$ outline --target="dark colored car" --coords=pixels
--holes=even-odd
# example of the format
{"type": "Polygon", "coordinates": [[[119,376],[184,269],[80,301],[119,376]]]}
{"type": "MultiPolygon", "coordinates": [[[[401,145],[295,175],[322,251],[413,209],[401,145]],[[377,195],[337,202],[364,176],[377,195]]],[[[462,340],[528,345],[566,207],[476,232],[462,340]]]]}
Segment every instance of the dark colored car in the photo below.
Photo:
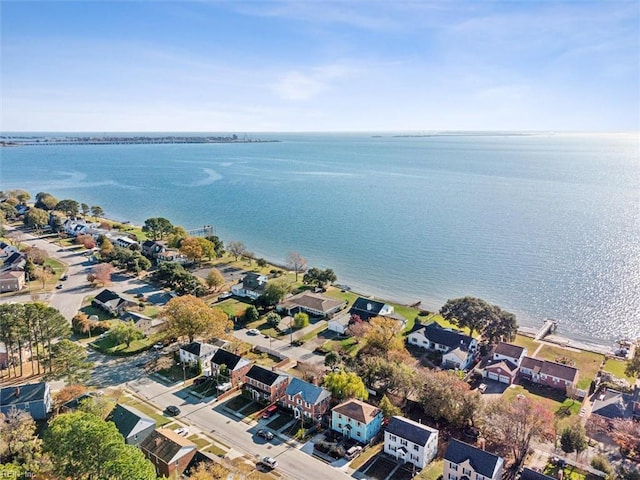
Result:
{"type": "Polygon", "coordinates": [[[270,431],[262,429],[261,429],[256,432],[257,436],[261,437],[268,441],[272,440],[274,437],[273,433],[270,432],[270,431]]]}
{"type": "Polygon", "coordinates": [[[166,407],[166,412],[171,415],[174,416],[176,416],[180,414],[180,410],[177,406],[171,405],[166,407]]]}
{"type": "Polygon", "coordinates": [[[60,279],[62,281],[63,281],[67,280],[68,276],[67,275],[63,275],[60,279]]]}

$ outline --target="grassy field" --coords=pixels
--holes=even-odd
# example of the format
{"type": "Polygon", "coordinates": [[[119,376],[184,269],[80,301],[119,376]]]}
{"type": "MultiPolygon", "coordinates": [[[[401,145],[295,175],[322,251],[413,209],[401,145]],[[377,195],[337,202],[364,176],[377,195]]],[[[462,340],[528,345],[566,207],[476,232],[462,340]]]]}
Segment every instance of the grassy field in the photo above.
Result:
{"type": "Polygon", "coordinates": [[[444,466],[443,465],[444,461],[441,459],[437,459],[432,462],[421,472],[414,478],[417,480],[437,480],[438,477],[442,475],[443,470],[444,466]]]}
{"type": "Polygon", "coordinates": [[[133,341],[128,348],[125,343],[120,344],[116,344],[115,340],[110,336],[106,336],[105,338],[96,340],[92,344],[96,349],[106,354],[121,355],[130,355],[147,349],[163,337],[159,333],[142,339],[133,341]]]}
{"type": "Polygon", "coordinates": [[[322,346],[324,350],[331,351],[343,351],[354,358],[357,353],[364,345],[364,343],[358,343],[353,337],[349,337],[344,339],[338,340],[327,340],[322,346]]]}
{"type": "Polygon", "coordinates": [[[206,452],[210,453],[219,457],[223,457],[226,455],[227,451],[221,448],[214,444],[213,444],[206,448],[205,451],[206,452]]]}
{"type": "Polygon", "coordinates": [[[248,308],[249,304],[238,300],[233,298],[228,298],[230,299],[226,299],[222,302],[214,304],[215,307],[219,308],[230,317],[240,317],[244,315],[246,309],[248,308]]]}
{"type": "Polygon", "coordinates": [[[351,462],[350,467],[355,470],[359,469],[363,465],[371,458],[381,452],[383,448],[383,444],[378,444],[371,447],[366,450],[359,456],[351,462]]]}
{"type": "Polygon", "coordinates": [[[537,358],[553,361],[563,358],[567,359],[572,362],[574,366],[580,370],[578,384],[578,388],[583,389],[588,389],[592,380],[594,379],[604,358],[604,355],[591,352],[571,350],[549,345],[544,345],[537,355],[537,358]]]}
{"type": "MultiPolygon", "coordinates": [[[[568,480],[601,480],[601,478],[597,476],[584,471],[574,466],[568,465],[563,469],[563,479],[568,480]]],[[[543,473],[550,476],[554,478],[558,478],[558,473],[559,467],[547,463],[543,473]]]]}
{"type": "Polygon", "coordinates": [[[271,367],[281,360],[265,353],[252,352],[243,355],[243,358],[253,361],[259,365],[267,368],[271,367]]]}
{"type": "Polygon", "coordinates": [[[506,389],[502,396],[502,401],[509,403],[519,395],[523,395],[533,400],[541,402],[545,407],[558,416],[563,416],[561,412],[566,412],[572,415],[578,415],[582,403],[566,398],[562,393],[554,394],[553,390],[537,388],[533,386],[529,386],[525,387],[520,385],[515,385],[506,389]]]}
{"type": "Polygon", "coordinates": [[[625,360],[614,358],[608,358],[603,369],[603,370],[610,373],[619,378],[625,379],[633,385],[635,381],[634,377],[630,377],[625,374],[625,370],[627,363],[625,360]]]}
{"type": "Polygon", "coordinates": [[[147,404],[139,400],[126,396],[122,396],[119,401],[119,402],[132,407],[147,415],[156,421],[157,427],[161,427],[169,424],[172,420],[160,414],[153,408],[147,404]]]}
{"type": "Polygon", "coordinates": [[[202,438],[195,434],[190,436],[186,438],[191,441],[197,445],[198,449],[202,449],[212,443],[211,442],[211,441],[202,438]]]}
{"type": "Polygon", "coordinates": [[[527,355],[531,356],[533,354],[540,344],[540,343],[534,341],[533,338],[521,335],[517,335],[515,340],[511,343],[527,349],[527,355]]]}

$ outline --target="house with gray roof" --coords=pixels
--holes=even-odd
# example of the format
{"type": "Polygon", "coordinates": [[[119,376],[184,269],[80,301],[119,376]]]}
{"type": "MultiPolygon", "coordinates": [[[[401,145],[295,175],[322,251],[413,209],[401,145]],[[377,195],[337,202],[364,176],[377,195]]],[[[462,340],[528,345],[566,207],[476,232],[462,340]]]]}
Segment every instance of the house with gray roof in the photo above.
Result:
{"type": "Polygon", "coordinates": [[[443,480],[501,480],[504,460],[500,457],[486,451],[455,439],[451,438],[448,447],[444,456],[444,463],[443,480]]]}
{"type": "Polygon", "coordinates": [[[109,415],[106,420],[113,422],[118,430],[123,436],[127,444],[138,446],[155,430],[157,422],[134,408],[125,405],[117,404],[109,415]]]}
{"type": "Polygon", "coordinates": [[[602,393],[599,394],[593,404],[591,411],[591,415],[597,415],[607,420],[624,419],[629,419],[640,420],[640,387],[636,386],[632,394],[623,393],[612,389],[607,389],[602,393]]]}
{"type": "Polygon", "coordinates": [[[438,430],[432,428],[409,419],[399,416],[395,416],[390,419],[385,431],[384,442],[384,452],[394,457],[400,462],[410,463],[421,469],[433,460],[437,454],[438,434],[438,430]]]}
{"type": "Polygon", "coordinates": [[[308,291],[303,292],[285,299],[281,303],[277,305],[276,309],[281,313],[291,316],[299,312],[305,312],[312,316],[325,318],[336,313],[346,306],[346,300],[339,300],[331,298],[321,294],[308,291]]]}
{"type": "Polygon", "coordinates": [[[443,354],[443,366],[465,370],[472,364],[477,347],[477,341],[472,336],[466,335],[461,331],[448,328],[444,328],[435,321],[425,326],[417,328],[408,335],[407,340],[408,344],[430,350],[434,350],[443,354]]]}
{"type": "Polygon", "coordinates": [[[48,414],[52,411],[53,405],[49,384],[45,382],[40,382],[14,386],[4,387],[0,389],[0,413],[6,414],[13,409],[22,410],[28,413],[36,420],[42,420],[47,418],[48,414]]]}
{"type": "Polygon", "coordinates": [[[123,314],[126,308],[129,308],[135,305],[135,303],[122,297],[113,291],[105,289],[94,297],[93,304],[94,305],[105,310],[115,316],[123,314]]]}
{"type": "Polygon", "coordinates": [[[331,397],[331,393],[324,388],[310,383],[294,377],[290,381],[286,389],[282,402],[284,406],[292,410],[295,418],[300,418],[300,415],[317,421],[329,408],[331,397]]]}
{"type": "Polygon", "coordinates": [[[240,297],[246,297],[254,300],[264,294],[268,278],[267,276],[254,272],[247,272],[240,283],[234,285],[230,288],[233,294],[240,297]]]}
{"type": "Polygon", "coordinates": [[[212,375],[212,369],[211,360],[218,349],[214,346],[205,342],[195,341],[185,345],[181,346],[179,350],[180,361],[190,365],[200,364],[204,375],[212,375]]]}

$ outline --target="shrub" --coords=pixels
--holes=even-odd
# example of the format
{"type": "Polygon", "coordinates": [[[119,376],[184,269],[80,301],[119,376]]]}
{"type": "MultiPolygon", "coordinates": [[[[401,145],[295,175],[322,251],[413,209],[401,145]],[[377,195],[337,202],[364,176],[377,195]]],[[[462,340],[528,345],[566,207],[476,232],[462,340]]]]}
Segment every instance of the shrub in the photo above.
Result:
{"type": "Polygon", "coordinates": [[[595,469],[607,473],[611,473],[612,469],[610,464],[606,457],[602,455],[597,455],[592,458],[591,463],[591,467],[595,469]]]}

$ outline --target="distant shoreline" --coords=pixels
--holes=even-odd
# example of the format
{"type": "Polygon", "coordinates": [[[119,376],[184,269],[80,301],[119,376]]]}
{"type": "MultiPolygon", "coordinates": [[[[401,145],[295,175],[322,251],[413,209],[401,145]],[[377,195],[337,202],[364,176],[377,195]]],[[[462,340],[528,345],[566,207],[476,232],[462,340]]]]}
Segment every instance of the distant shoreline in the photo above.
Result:
{"type": "Polygon", "coordinates": [[[31,136],[29,137],[0,137],[0,147],[33,146],[56,145],[105,145],[122,144],[126,145],[143,144],[203,144],[236,143],[267,143],[280,142],[280,140],[250,139],[246,135],[241,138],[236,135],[228,136],[178,136],[172,135],[170,136],[78,136],[54,137],[31,136]]]}

